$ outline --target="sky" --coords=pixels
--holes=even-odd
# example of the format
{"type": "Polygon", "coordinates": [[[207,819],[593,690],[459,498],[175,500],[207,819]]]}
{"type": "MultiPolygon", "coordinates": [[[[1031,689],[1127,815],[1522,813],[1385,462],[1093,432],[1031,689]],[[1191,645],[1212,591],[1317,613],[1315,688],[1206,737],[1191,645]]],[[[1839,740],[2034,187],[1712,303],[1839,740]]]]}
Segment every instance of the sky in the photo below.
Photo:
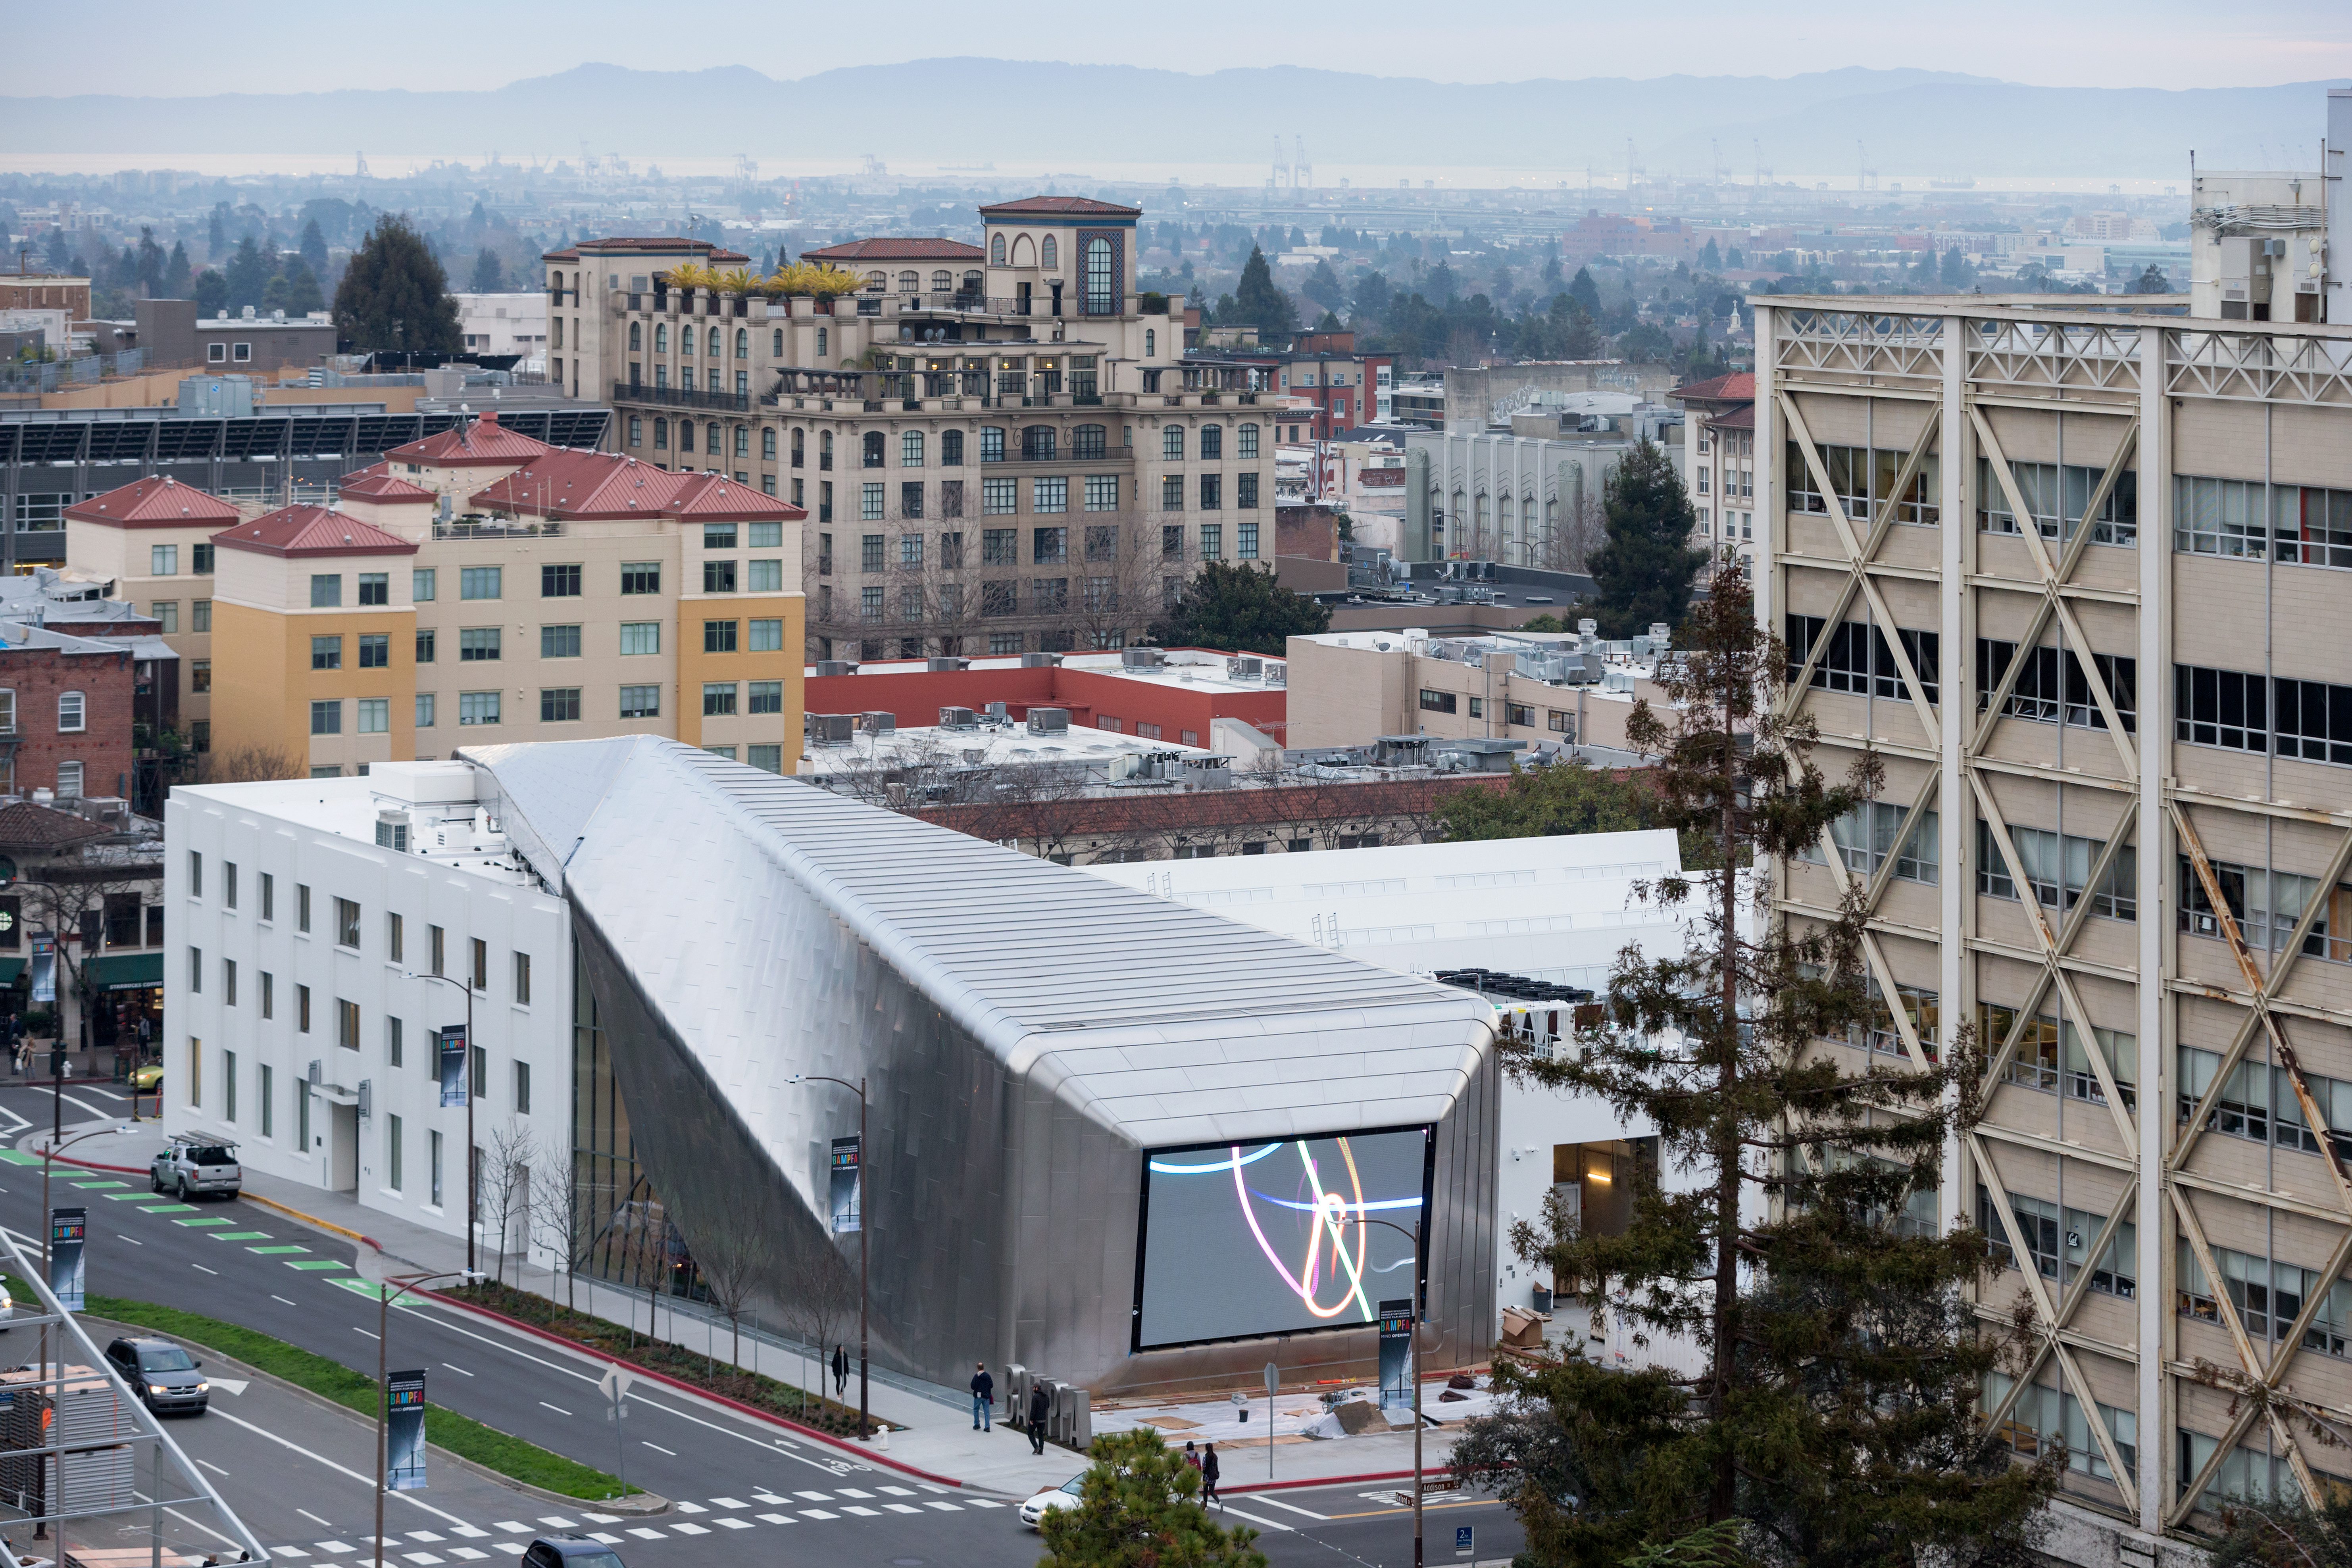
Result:
{"type": "Polygon", "coordinates": [[[2247,0],[2223,8],[2181,0],[1971,0],[1929,5],[1907,0],[1811,0],[1793,7],[1759,7],[1750,0],[1680,0],[1666,8],[1578,0],[1495,0],[1460,8],[1412,0],[1268,7],[1262,0],[1190,0],[1181,9],[1035,0],[1007,8],[946,0],[896,0],[878,9],[788,3],[691,11],[611,0],[406,0],[393,9],[337,0],[245,0],[227,7],[152,0],[103,0],[92,6],[16,6],[7,31],[16,57],[84,62],[60,77],[18,78],[11,92],[33,97],[98,91],[148,96],[353,89],[488,89],[595,61],[664,70],[739,64],[786,80],[836,68],[959,55],[1155,67],[1187,72],[1278,64],[1468,83],[1535,78],[1788,75],[1847,67],[1920,67],[2037,85],[2159,88],[2233,87],[2352,78],[2352,5],[2344,0],[2247,0]],[[93,23],[112,41],[93,50],[93,23]]]}

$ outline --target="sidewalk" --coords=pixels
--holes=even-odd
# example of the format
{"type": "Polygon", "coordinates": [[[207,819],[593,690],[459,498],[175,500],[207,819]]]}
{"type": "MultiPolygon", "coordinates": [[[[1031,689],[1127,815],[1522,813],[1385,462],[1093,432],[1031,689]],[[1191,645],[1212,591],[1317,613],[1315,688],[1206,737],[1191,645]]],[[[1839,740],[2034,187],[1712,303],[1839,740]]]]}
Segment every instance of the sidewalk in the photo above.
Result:
{"type": "MultiPolygon", "coordinates": [[[[986,1434],[971,1428],[969,1395],[877,1369],[868,1389],[873,1416],[893,1427],[887,1450],[852,1440],[835,1445],[882,1463],[908,1467],[969,1487],[1022,1499],[1062,1483],[1087,1465],[1086,1455],[1049,1444],[1045,1456],[1032,1456],[1026,1437],[1005,1424],[986,1434]]],[[[455,1273],[466,1267],[465,1241],[359,1203],[355,1197],[247,1170],[243,1180],[247,1197],[355,1242],[356,1271],[371,1282],[416,1274],[455,1273]]],[[[1314,1396],[1292,1393],[1279,1398],[1273,1469],[1276,1486],[1410,1476],[1412,1460],[1411,1428],[1329,1440],[1308,1439],[1302,1429],[1323,1411],[1314,1396]]],[[[1267,1484],[1265,1400],[1254,1399],[1250,1423],[1235,1421],[1232,1406],[1138,1406],[1094,1412],[1097,1433],[1151,1424],[1180,1445],[1188,1436],[1219,1441],[1229,1493],[1262,1489],[1267,1484]]],[[[646,1324],[646,1296],[583,1276],[571,1278],[509,1259],[508,1281],[612,1322],[646,1324]]],[[[797,1344],[748,1318],[742,1329],[742,1366],[795,1386],[817,1389],[826,1353],[797,1344]]],[[[89,1137],[67,1148],[58,1160],[144,1173],[164,1141],[160,1127],[143,1122],[125,1134],[89,1137]]],[[[733,1330],[696,1303],[666,1296],[660,1301],[662,1337],[728,1361],[733,1330]]],[[[1453,1436],[1447,1428],[1425,1428],[1423,1462],[1431,1470],[1444,1466],[1453,1436]]],[[[19,1151],[37,1155],[47,1142],[47,1128],[30,1129],[18,1143],[19,1151]]],[[[65,1127],[67,1140],[108,1124],[87,1121],[65,1127]]],[[[854,1366],[846,1395],[856,1400],[854,1366]]],[[[1438,1385],[1431,1383],[1424,1397],[1433,1401],[1438,1385]]]]}

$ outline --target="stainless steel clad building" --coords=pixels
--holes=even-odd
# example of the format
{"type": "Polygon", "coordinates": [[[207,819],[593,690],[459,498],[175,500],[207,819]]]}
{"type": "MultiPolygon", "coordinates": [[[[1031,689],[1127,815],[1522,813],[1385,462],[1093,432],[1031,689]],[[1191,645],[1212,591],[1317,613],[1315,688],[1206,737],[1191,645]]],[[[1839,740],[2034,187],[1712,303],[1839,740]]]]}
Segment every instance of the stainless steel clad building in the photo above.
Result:
{"type": "Polygon", "coordinates": [[[1101,1391],[1221,1378],[1275,1361],[1299,1370],[1372,1365],[1379,1301],[1410,1296],[1412,1228],[1427,1216],[1428,1320],[1444,1351],[1475,1358],[1488,1343],[1493,1312],[1496,1082],[1489,1009],[1479,999],[650,737],[468,750],[496,782],[492,812],[533,871],[572,910],[579,971],[575,1027],[602,1035],[638,1161],[703,1264],[753,1252],[762,1297],[787,1298],[809,1268],[855,1269],[858,1224],[871,1240],[877,1359],[954,1385],[975,1360],[1020,1363],[1101,1391]],[[858,1131],[856,1094],[796,1074],[867,1082],[867,1146],[837,1145],[858,1131]]]}

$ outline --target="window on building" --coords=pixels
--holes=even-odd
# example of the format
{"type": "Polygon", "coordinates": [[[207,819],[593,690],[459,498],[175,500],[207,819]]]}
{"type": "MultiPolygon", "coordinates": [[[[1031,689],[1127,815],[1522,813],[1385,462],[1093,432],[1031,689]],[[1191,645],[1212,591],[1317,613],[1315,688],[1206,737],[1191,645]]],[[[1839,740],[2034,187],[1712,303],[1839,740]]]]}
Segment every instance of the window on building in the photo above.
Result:
{"type": "Polygon", "coordinates": [[[1255,460],[1259,455],[1260,426],[1253,423],[1244,423],[1237,427],[1237,457],[1243,460],[1255,460]]]}
{"type": "Polygon", "coordinates": [[[415,727],[425,728],[434,727],[436,720],[436,698],[433,693],[417,693],[415,699],[415,727]]]}
{"type": "Polygon", "coordinates": [[[389,732],[389,719],[390,699],[381,698],[356,699],[357,734],[385,734],[389,732]]]}
{"type": "Polygon", "coordinates": [[[660,638],[661,623],[657,622],[625,622],[620,624],[620,653],[625,656],[656,655],[660,653],[660,638]]]}
{"type": "Polygon", "coordinates": [[[652,719],[660,717],[659,694],[661,688],[656,685],[635,685],[620,686],[618,717],[624,720],[652,719]]]}
{"type": "Polygon", "coordinates": [[[545,723],[572,722],[581,719],[581,687],[563,687],[560,688],[542,688],[540,694],[540,719],[545,723]]]}
{"type": "Polygon", "coordinates": [[[703,651],[707,653],[734,653],[738,651],[739,622],[732,620],[710,620],[703,622],[703,651]]]}
{"type": "Polygon", "coordinates": [[[176,575],[178,570],[178,546],[166,544],[151,546],[151,576],[160,577],[176,575]]]}
{"type": "Polygon", "coordinates": [[[413,599],[419,603],[436,601],[436,569],[425,568],[413,570],[413,599]]]}
{"type": "Polygon", "coordinates": [[[389,652],[391,640],[389,634],[367,633],[357,636],[358,668],[389,668],[390,660],[389,652]]]}
{"type": "Polygon", "coordinates": [[[502,598],[502,568],[496,566],[460,568],[461,601],[497,600],[502,598]]]}
{"type": "Polygon", "coordinates": [[[311,636],[310,641],[310,668],[314,671],[340,670],[342,666],[342,640],[341,636],[311,636]]]}
{"type": "Polygon", "coordinates": [[[1062,564],[1068,560],[1068,529],[1065,526],[1033,528],[1033,564],[1062,564]]]}
{"type": "Polygon", "coordinates": [[[783,683],[780,681],[755,681],[749,683],[747,712],[752,715],[769,715],[782,713],[783,683]]]}
{"type": "Polygon", "coordinates": [[[1199,456],[1202,462],[1222,461],[1223,426],[1214,423],[1202,425],[1199,432],[1199,456]]]}
{"type": "Polygon", "coordinates": [[[1259,525],[1254,521],[1244,521],[1238,524],[1236,529],[1236,559],[1242,560],[1255,560],[1259,559],[1259,525]]]}
{"type": "MultiPolygon", "coordinates": [[[[1829,630],[1830,643],[1815,668],[1811,685],[1813,688],[1903,700],[1907,698],[1897,661],[1882,628],[1846,621],[1829,630]]],[[[1937,632],[1897,628],[1896,638],[1920,680],[1922,690],[1930,705],[1940,702],[1940,635],[1937,632]]],[[[1790,615],[1786,622],[1791,681],[1801,674],[1804,659],[1826,624],[1822,617],[1790,615]]]]}
{"type": "Polygon", "coordinates": [[[461,727],[495,726],[500,723],[500,692],[492,691],[460,693],[459,722],[461,727]]]}
{"type": "Polygon", "coordinates": [[[1221,560],[1223,557],[1223,526],[1219,524],[1204,524],[1200,527],[1200,558],[1203,560],[1221,560]]]}
{"type": "Polygon", "coordinates": [[[739,686],[734,683],[705,683],[702,687],[702,712],[705,716],[725,716],[737,715],[739,686]]]}
{"type": "Polygon", "coordinates": [[[310,579],[310,607],[324,608],[340,607],[342,601],[341,588],[342,580],[340,574],[313,574],[310,579]]]}
{"type": "Polygon", "coordinates": [[[780,618],[756,618],[749,621],[749,635],[748,651],[755,653],[782,651],[783,645],[782,632],[783,621],[780,618]]]}
{"type": "Polygon", "coordinates": [[[1456,694],[1423,688],[1419,691],[1419,706],[1422,711],[1451,714],[1458,712],[1458,699],[1456,694]]]}
{"type": "MultiPolygon", "coordinates": [[[[2073,538],[2104,476],[2104,468],[2012,461],[2009,465],[2022,500],[2032,512],[2037,531],[2046,539],[2073,538]]],[[[2121,473],[2093,521],[2093,544],[2131,546],[2137,539],[2137,473],[2127,468],[2121,473]]],[[[2021,532],[2008,490],[2000,484],[1990,457],[1978,458],[1977,523],[1982,531],[2014,534],[2021,532]]]]}
{"type": "Polygon", "coordinates": [[[212,629],[212,615],[213,601],[208,598],[193,600],[191,603],[191,631],[197,633],[209,633],[212,629]]]}
{"type": "Polygon", "coordinates": [[[1168,462],[1182,462],[1185,456],[1185,434],[1182,425],[1171,424],[1163,427],[1162,444],[1162,460],[1168,462]]]}
{"type": "Polygon", "coordinates": [[[1089,512],[1118,511],[1119,504],[1119,477],[1115,475],[1089,475],[1084,480],[1084,508],[1089,512]]]}
{"type": "Polygon", "coordinates": [[[341,733],[341,702],[337,699],[314,700],[310,704],[310,734],[317,736],[337,735],[341,733]]]}
{"type": "Polygon", "coordinates": [[[496,662],[501,659],[502,627],[460,629],[460,662],[496,662]]]}
{"type": "Polygon", "coordinates": [[[1255,509],[1259,504],[1259,485],[1260,476],[1255,472],[1245,472],[1236,476],[1236,507],[1241,509],[1255,509]]]}
{"type": "Polygon", "coordinates": [[[1201,474],[1198,478],[1199,508],[1204,511],[1218,510],[1222,506],[1222,476],[1215,474],[1201,474]]]}
{"type": "Polygon", "coordinates": [[[659,562],[625,562],[621,565],[620,591],[623,595],[658,595],[661,591],[661,570],[659,562]]]}
{"type": "Polygon", "coordinates": [[[702,591],[707,594],[730,594],[736,591],[738,580],[737,562],[731,559],[719,560],[706,560],[702,562],[702,591]]]}
{"type": "MultiPolygon", "coordinates": [[[[2107,724],[2072,648],[2038,647],[2023,651],[2026,661],[2001,711],[2007,716],[2083,728],[2105,729],[2107,724]]],[[[2097,653],[2094,660],[2126,733],[2136,733],[2136,661],[2128,657],[2097,653]]],[[[1989,701],[2017,650],[2012,643],[1979,638],[1978,642],[1978,701],[1980,707],[1989,701]]]]}

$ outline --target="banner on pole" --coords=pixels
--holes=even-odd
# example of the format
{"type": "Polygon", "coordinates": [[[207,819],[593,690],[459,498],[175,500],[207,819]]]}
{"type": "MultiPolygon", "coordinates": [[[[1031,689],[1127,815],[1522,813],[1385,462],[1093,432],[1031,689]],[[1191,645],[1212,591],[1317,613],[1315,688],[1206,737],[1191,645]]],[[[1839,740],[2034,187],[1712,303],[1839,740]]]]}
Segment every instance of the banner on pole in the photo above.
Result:
{"type": "Polygon", "coordinates": [[[466,1027],[458,1024],[440,1030],[438,1055],[440,1104],[445,1107],[465,1106],[467,1103],[468,1078],[467,1071],[467,1043],[466,1027]]]}
{"type": "Polygon", "coordinates": [[[33,940],[29,1001],[36,1004],[53,1004],[57,1001],[55,939],[42,934],[33,940]]]}
{"type": "Polygon", "coordinates": [[[426,1489],[425,1372],[421,1370],[390,1373],[386,1386],[387,1490],[423,1490],[426,1489]]]}
{"type": "Polygon", "coordinates": [[[831,1148],[829,1207],[832,1230],[836,1235],[856,1232],[862,1228],[861,1202],[861,1140],[855,1135],[833,1139],[831,1148]]]}
{"type": "Polygon", "coordinates": [[[58,1207],[51,1210],[49,1282],[66,1312],[79,1312],[84,1309],[87,1211],[85,1207],[58,1207]]]}
{"type": "Polygon", "coordinates": [[[1380,1402],[1381,1409],[1410,1408],[1411,1397],[1409,1361],[1413,1330],[1413,1301],[1410,1297],[1379,1301],[1379,1375],[1380,1402]]]}

